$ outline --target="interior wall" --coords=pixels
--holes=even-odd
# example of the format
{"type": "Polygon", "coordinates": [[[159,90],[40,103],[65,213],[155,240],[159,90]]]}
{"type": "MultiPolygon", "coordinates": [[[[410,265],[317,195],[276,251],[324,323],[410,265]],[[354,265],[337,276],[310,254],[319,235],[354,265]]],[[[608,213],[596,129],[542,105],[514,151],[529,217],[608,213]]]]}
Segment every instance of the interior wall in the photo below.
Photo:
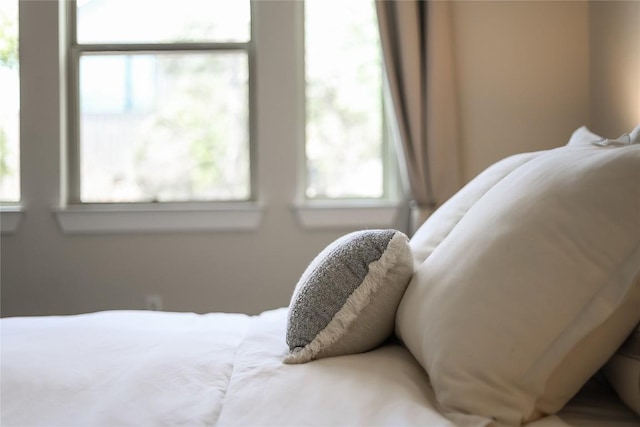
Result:
{"type": "MultiPolygon", "coordinates": [[[[348,230],[313,231],[302,228],[290,208],[296,194],[296,160],[299,139],[290,122],[298,117],[297,93],[281,84],[297,77],[286,64],[292,61],[294,41],[284,27],[294,20],[287,2],[270,2],[270,15],[283,30],[261,35],[261,42],[278,46],[282,61],[269,68],[262,67],[258,79],[258,166],[260,187],[266,206],[262,226],[256,231],[230,232],[110,235],[66,235],[59,230],[51,210],[59,202],[60,158],[59,96],[54,89],[60,76],[57,64],[57,37],[50,37],[52,21],[56,19],[57,2],[21,2],[31,19],[37,19],[37,32],[23,48],[23,67],[34,75],[23,89],[23,113],[32,117],[31,125],[22,127],[22,163],[26,213],[17,234],[1,236],[1,315],[60,314],[110,309],[142,309],[145,294],[161,294],[167,311],[233,311],[253,313],[287,304],[295,283],[307,264],[325,245],[348,230]],[[267,171],[267,165],[276,160],[282,167],[267,171]],[[276,108],[266,100],[275,95],[279,101],[276,108]]],[[[460,1],[451,3],[458,78],[464,179],[468,180],[490,164],[513,153],[557,147],[564,144],[574,129],[590,121],[601,131],[628,129],[628,122],[618,124],[603,112],[618,102],[617,98],[605,97],[609,82],[595,78],[601,72],[615,77],[616,64],[590,72],[590,65],[596,69],[611,42],[596,45],[590,58],[589,46],[603,29],[622,24],[612,17],[597,21],[603,11],[590,12],[587,2],[558,2],[536,1],[510,2],[460,1]],[[589,107],[590,94],[599,105],[589,107]]],[[[405,231],[407,221],[401,216],[393,226],[405,231]]],[[[629,49],[633,50],[635,36],[625,31],[629,49]]],[[[640,79],[629,78],[632,89],[640,79]]]]}
{"type": "Polygon", "coordinates": [[[595,1],[590,4],[589,22],[590,30],[590,99],[589,128],[596,133],[605,137],[616,137],[631,130],[640,123],[640,1],[595,1]]]}
{"type": "MultiPolygon", "coordinates": [[[[350,230],[345,228],[318,230],[305,229],[300,224],[292,207],[297,195],[296,181],[300,147],[296,124],[300,120],[297,95],[288,83],[298,78],[292,68],[295,41],[291,36],[295,10],[289,2],[269,2],[263,12],[276,29],[264,35],[265,26],[257,25],[257,39],[279,52],[278,61],[265,61],[257,49],[257,121],[256,125],[259,192],[265,207],[263,221],[258,230],[218,232],[72,235],[60,231],[53,212],[60,200],[61,146],[59,108],[61,100],[56,86],[61,77],[57,56],[59,40],[57,36],[58,2],[50,1],[21,2],[21,20],[30,19],[29,34],[21,42],[21,68],[30,78],[22,80],[22,116],[30,118],[21,124],[22,154],[21,167],[23,200],[25,214],[16,234],[1,236],[1,316],[63,314],[112,309],[143,309],[146,294],[156,294],[162,297],[164,310],[204,312],[216,311],[253,313],[287,305],[298,278],[315,255],[330,242],[350,230]]],[[[399,215],[391,226],[406,231],[408,211],[399,215]]]]}
{"type": "Polygon", "coordinates": [[[463,176],[466,182],[498,159],[520,152],[540,150],[564,145],[574,129],[587,123],[589,111],[589,55],[588,2],[506,1],[453,1],[453,17],[460,104],[463,176]]]}

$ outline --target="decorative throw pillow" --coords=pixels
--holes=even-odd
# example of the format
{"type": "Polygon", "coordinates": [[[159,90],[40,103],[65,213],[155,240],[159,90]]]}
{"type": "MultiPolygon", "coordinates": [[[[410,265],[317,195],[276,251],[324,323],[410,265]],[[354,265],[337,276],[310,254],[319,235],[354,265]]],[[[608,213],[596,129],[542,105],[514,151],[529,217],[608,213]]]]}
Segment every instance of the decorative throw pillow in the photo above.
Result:
{"type": "Polygon", "coordinates": [[[640,145],[606,146],[580,144],[547,151],[526,162],[505,176],[476,201],[414,274],[398,309],[396,332],[430,376],[437,398],[444,410],[456,414],[479,415],[506,425],[518,425],[559,410],[616,350],[640,319],[638,278],[640,269],[640,145]]]}
{"type": "Polygon", "coordinates": [[[616,353],[604,367],[604,371],[605,375],[622,400],[633,410],[640,415],[640,323],[616,353]]]}
{"type": "Polygon", "coordinates": [[[286,338],[291,353],[285,358],[284,363],[303,363],[320,358],[368,351],[382,343],[393,331],[397,307],[413,272],[412,256],[407,236],[397,230],[366,230],[348,234],[329,245],[313,260],[301,277],[294,291],[289,309],[286,338]]]}

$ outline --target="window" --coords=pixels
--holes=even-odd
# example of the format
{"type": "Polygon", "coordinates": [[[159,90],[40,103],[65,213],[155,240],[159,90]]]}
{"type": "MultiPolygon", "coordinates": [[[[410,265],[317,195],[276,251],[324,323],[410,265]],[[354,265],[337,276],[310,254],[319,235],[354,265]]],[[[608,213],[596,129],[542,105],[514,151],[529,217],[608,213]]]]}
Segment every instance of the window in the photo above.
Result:
{"type": "Polygon", "coordinates": [[[249,0],[189,0],[188,5],[172,0],[139,1],[127,2],[108,0],[78,0],[70,9],[71,67],[70,71],[71,111],[70,202],[87,203],[218,201],[238,201],[252,199],[250,153],[250,95],[251,31],[249,0]]]}
{"type": "Polygon", "coordinates": [[[340,2],[338,14],[335,10],[339,3],[323,0],[305,0],[305,67],[306,89],[306,197],[310,199],[380,198],[386,195],[385,180],[386,147],[382,98],[382,73],[381,50],[374,2],[367,0],[340,2]]]}
{"type": "Polygon", "coordinates": [[[104,232],[182,230],[253,229],[262,222],[265,201],[279,209],[288,202],[304,228],[358,227],[365,215],[369,224],[389,227],[398,213],[397,194],[390,165],[382,98],[382,62],[373,0],[341,1],[339,16],[333,16],[338,3],[329,1],[281,2],[238,0],[164,0],[124,2],[116,0],[81,0],[60,3],[68,10],[68,134],[67,194],[56,215],[64,232],[104,232]]]}
{"type": "Polygon", "coordinates": [[[0,4],[0,134],[0,201],[14,203],[20,201],[20,160],[19,137],[19,111],[20,107],[19,82],[18,33],[18,0],[3,0],[0,4]]]}

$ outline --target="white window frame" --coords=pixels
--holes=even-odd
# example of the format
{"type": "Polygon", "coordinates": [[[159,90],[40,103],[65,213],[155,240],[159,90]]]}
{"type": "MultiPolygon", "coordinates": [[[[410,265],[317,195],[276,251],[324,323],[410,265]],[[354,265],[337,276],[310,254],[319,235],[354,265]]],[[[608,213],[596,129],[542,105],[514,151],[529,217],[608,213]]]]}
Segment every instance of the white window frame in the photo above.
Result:
{"type": "Polygon", "coordinates": [[[22,205],[19,203],[4,203],[4,201],[0,207],[0,234],[13,234],[17,231],[20,224],[22,220],[24,212],[22,205]]]}
{"type": "MultiPolygon", "coordinates": [[[[406,213],[405,198],[394,170],[395,161],[390,157],[391,192],[387,200],[304,200],[304,87],[302,29],[303,10],[301,2],[265,2],[253,0],[252,5],[252,35],[256,84],[250,88],[251,102],[255,102],[254,116],[250,123],[252,134],[252,174],[254,199],[247,202],[169,203],[132,204],[70,204],[68,181],[69,146],[67,69],[69,65],[66,35],[68,2],[58,2],[55,7],[37,8],[29,7],[24,26],[19,27],[26,32],[24,47],[38,46],[42,32],[33,32],[34,14],[45,23],[46,33],[59,38],[56,43],[59,50],[52,56],[60,59],[58,64],[46,64],[45,69],[52,73],[53,79],[44,84],[48,97],[54,95],[53,103],[47,98],[47,116],[42,108],[34,106],[35,94],[30,91],[24,113],[35,112],[39,120],[47,120],[45,128],[54,130],[53,119],[59,120],[59,134],[51,137],[61,145],[51,153],[59,151],[58,165],[47,171],[49,176],[59,171],[59,182],[39,183],[32,178],[34,152],[28,150],[27,165],[21,170],[27,177],[22,194],[24,207],[7,212],[7,218],[29,217],[29,207],[52,203],[52,212],[63,232],[75,234],[148,233],[255,230],[262,227],[263,219],[270,218],[269,223],[289,210],[301,228],[337,230],[371,227],[386,228],[398,223],[399,216],[406,213]],[[293,184],[283,193],[278,183],[284,180],[293,184]],[[283,70],[294,77],[282,79],[283,70]],[[41,199],[48,194],[50,201],[41,199]],[[59,104],[59,111],[52,107],[59,104]]],[[[26,74],[21,75],[21,84],[29,85],[34,77],[34,63],[32,55],[26,74]]],[[[33,130],[34,123],[24,120],[26,139],[40,136],[33,130]]]]}
{"type": "Polygon", "coordinates": [[[253,6],[251,10],[250,39],[246,42],[191,42],[169,43],[117,43],[79,44],[77,40],[77,9],[75,0],[65,2],[67,61],[67,132],[66,204],[55,211],[59,224],[64,231],[70,233],[99,232],[136,232],[220,230],[233,229],[253,229],[259,226],[262,214],[261,204],[257,202],[255,177],[254,118],[255,100],[254,89],[255,62],[253,29],[254,23],[253,6]],[[236,51],[246,53],[249,69],[248,93],[249,159],[249,197],[247,201],[195,201],[151,203],[145,202],[119,203],[86,203],[81,201],[80,192],[81,179],[80,166],[79,65],[82,55],[88,53],[148,53],[177,52],[194,53],[236,51]]]}
{"type": "MultiPolygon", "coordinates": [[[[24,212],[22,204],[22,177],[19,178],[19,189],[20,199],[17,201],[0,201],[0,234],[12,234],[16,232],[22,219],[24,212]]],[[[19,22],[20,6],[19,1],[15,0],[18,5],[18,20],[19,22]]],[[[22,121],[21,113],[19,116],[19,126],[22,121]]],[[[22,175],[22,166],[20,165],[19,170],[22,175]]],[[[18,31],[20,31],[20,26],[18,23],[18,31]]]]}
{"type": "MultiPolygon", "coordinates": [[[[252,163],[253,141],[253,111],[254,107],[253,94],[255,67],[254,62],[253,31],[250,29],[250,39],[246,42],[200,42],[116,43],[79,44],[77,40],[77,0],[70,0],[66,3],[67,9],[68,75],[68,96],[69,161],[68,192],[67,196],[71,204],[84,204],[80,198],[80,153],[79,68],[80,58],[85,54],[99,53],[113,54],[170,53],[237,52],[243,52],[247,55],[249,76],[248,87],[249,94],[248,107],[249,116],[248,120],[250,163],[252,163]]],[[[250,165],[250,187],[248,200],[255,200],[254,174],[250,165]]],[[[159,202],[163,204],[168,202],[159,202]]]]}
{"type": "Polygon", "coordinates": [[[398,163],[393,145],[392,135],[390,129],[387,103],[382,90],[380,95],[383,99],[383,131],[382,149],[383,173],[383,196],[376,198],[310,198],[306,195],[307,177],[306,140],[306,85],[305,54],[305,1],[294,2],[298,5],[296,12],[298,24],[296,28],[296,38],[300,41],[297,67],[300,71],[301,78],[296,82],[299,94],[298,105],[303,114],[302,124],[298,130],[299,138],[302,142],[298,163],[299,173],[297,199],[293,208],[301,224],[306,228],[315,229],[356,228],[362,224],[364,217],[372,224],[381,227],[388,227],[393,224],[402,209],[403,192],[399,175],[398,163]]]}

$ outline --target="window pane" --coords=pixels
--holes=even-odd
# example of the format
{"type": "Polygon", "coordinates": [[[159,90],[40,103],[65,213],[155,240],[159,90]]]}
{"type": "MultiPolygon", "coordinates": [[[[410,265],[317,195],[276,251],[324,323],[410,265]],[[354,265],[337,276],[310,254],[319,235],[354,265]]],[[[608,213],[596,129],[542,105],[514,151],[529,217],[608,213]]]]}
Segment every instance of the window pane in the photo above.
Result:
{"type": "Polygon", "coordinates": [[[248,60],[245,51],[183,54],[84,55],[80,61],[80,123],[81,201],[86,202],[118,202],[216,200],[244,200],[250,197],[248,100],[248,60]]]}
{"type": "Polygon", "coordinates": [[[16,202],[20,200],[19,143],[19,79],[18,38],[18,1],[8,1],[2,0],[0,4],[0,200],[7,202],[16,202]]]}
{"type": "Polygon", "coordinates": [[[382,197],[384,192],[382,99],[381,82],[381,57],[377,24],[373,0],[359,0],[336,2],[322,0],[305,0],[306,100],[306,142],[307,176],[306,196],[312,198],[369,198],[382,197]],[[341,13],[335,13],[338,6],[341,13]]]}
{"type": "Polygon", "coordinates": [[[77,0],[77,37],[79,43],[146,43],[192,41],[231,42],[244,42],[250,39],[250,5],[248,0],[134,0],[130,1],[116,0],[77,0]]]}

